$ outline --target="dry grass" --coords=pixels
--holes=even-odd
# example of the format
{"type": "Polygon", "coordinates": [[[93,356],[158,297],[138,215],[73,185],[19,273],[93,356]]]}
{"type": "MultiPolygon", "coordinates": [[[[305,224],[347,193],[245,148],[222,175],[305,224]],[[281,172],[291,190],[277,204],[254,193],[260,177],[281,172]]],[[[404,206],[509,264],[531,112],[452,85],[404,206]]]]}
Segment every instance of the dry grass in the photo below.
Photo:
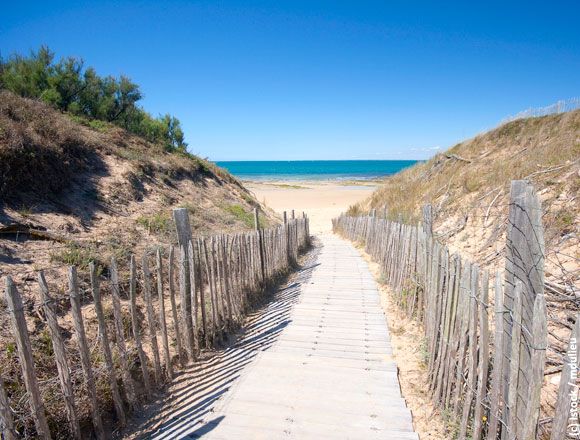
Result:
{"type": "MultiPolygon", "coordinates": [[[[96,349],[98,327],[88,283],[88,264],[95,261],[104,282],[108,274],[108,263],[113,255],[119,264],[122,294],[127,292],[128,257],[132,252],[139,258],[145,253],[150,254],[159,247],[165,250],[176,241],[171,209],[181,207],[187,208],[195,235],[253,229],[253,208],[260,205],[242,185],[224,170],[205,160],[189,154],[166,152],[163,146],[152,144],[115,126],[72,118],[40,103],[0,91],[0,282],[7,274],[13,278],[23,297],[39,380],[54,438],[69,438],[66,415],[46,326],[40,307],[36,271],[44,270],[52,294],[57,298],[59,318],[67,344],[79,414],[83,424],[90,429],[90,412],[71,321],[65,271],[70,264],[78,266],[85,322],[97,372],[99,403],[105,420],[111,417],[112,402],[101,351],[96,349]],[[48,234],[58,240],[40,240],[30,234],[4,234],[2,228],[14,224],[23,225],[48,234]]],[[[24,438],[33,437],[34,431],[5,305],[0,298],[0,361],[2,375],[24,438]]],[[[262,206],[261,221],[264,226],[278,223],[272,211],[262,206]]],[[[135,351],[131,349],[132,369],[140,370],[135,351]]],[[[102,283],[106,309],[109,303],[108,283],[102,283]]]]}
{"type": "MultiPolygon", "coordinates": [[[[552,211],[552,205],[564,194],[577,194],[580,189],[579,163],[580,159],[580,110],[568,113],[515,121],[456,145],[444,153],[437,155],[426,163],[421,163],[385,180],[382,186],[364,203],[350,207],[349,213],[354,214],[373,208],[382,209],[386,206],[391,219],[401,215],[405,221],[420,221],[421,207],[427,203],[432,203],[441,222],[444,217],[477,208],[487,208],[498,191],[508,195],[511,180],[529,178],[539,190],[549,188],[549,197],[543,197],[544,210],[552,211]],[[491,191],[497,191],[489,197],[481,197],[491,191]]],[[[561,220],[546,223],[548,237],[560,234],[573,223],[572,217],[578,213],[578,200],[574,199],[566,208],[568,212],[563,225],[561,220]]],[[[502,197],[495,201],[498,206],[506,199],[502,197]]]]}
{"type": "MultiPolygon", "coordinates": [[[[570,292],[580,290],[580,198],[580,110],[568,113],[515,121],[455,146],[425,163],[421,163],[385,180],[384,184],[366,201],[350,208],[350,214],[364,213],[373,208],[380,214],[386,205],[390,219],[401,217],[404,221],[415,222],[421,220],[421,206],[430,202],[434,210],[434,234],[453,251],[493,272],[503,270],[509,201],[510,181],[517,179],[529,179],[534,185],[541,200],[546,248],[545,272],[547,281],[562,286],[570,292]]],[[[565,345],[578,312],[578,302],[561,302],[547,291],[549,323],[547,366],[551,368],[546,374],[542,395],[542,411],[540,417],[549,421],[541,425],[539,438],[548,438],[560,376],[557,368],[561,363],[565,345]]]]}

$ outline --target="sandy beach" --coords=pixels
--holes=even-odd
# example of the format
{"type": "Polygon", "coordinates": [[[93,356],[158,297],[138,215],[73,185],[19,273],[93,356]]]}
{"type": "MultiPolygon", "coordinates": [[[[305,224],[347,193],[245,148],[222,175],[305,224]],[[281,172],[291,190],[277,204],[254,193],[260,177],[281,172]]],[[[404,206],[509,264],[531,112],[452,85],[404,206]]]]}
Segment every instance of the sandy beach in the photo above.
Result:
{"type": "Polygon", "coordinates": [[[344,181],[318,180],[316,181],[247,181],[243,183],[256,195],[258,200],[264,203],[279,213],[294,209],[300,216],[303,210],[310,217],[311,233],[331,232],[332,225],[330,220],[343,212],[351,205],[367,198],[378,186],[378,182],[370,181],[344,181]]]}

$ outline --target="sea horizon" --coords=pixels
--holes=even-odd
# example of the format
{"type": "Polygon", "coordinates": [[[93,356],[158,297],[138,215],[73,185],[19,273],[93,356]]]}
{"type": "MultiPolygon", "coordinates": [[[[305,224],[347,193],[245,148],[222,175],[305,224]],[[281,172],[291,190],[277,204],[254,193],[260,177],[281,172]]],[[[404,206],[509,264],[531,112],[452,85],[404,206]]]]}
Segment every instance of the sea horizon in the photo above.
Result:
{"type": "Polygon", "coordinates": [[[373,180],[387,177],[396,173],[421,161],[422,160],[275,160],[264,160],[260,161],[242,160],[238,161],[215,161],[217,165],[227,170],[232,174],[242,180],[247,181],[325,180],[373,180]]]}

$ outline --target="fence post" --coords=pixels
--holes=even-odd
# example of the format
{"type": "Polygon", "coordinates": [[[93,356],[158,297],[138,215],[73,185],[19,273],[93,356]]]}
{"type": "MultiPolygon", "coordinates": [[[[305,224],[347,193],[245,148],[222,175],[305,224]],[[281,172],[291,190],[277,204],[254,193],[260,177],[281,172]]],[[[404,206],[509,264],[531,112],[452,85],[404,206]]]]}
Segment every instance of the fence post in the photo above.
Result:
{"type": "Polygon", "coordinates": [[[69,292],[71,307],[77,339],[83,372],[84,374],[91,405],[92,416],[97,438],[104,439],[105,435],[101,417],[98,406],[95,383],[92,369],[89,350],[85,332],[81,307],[76,268],[72,265],[69,270],[69,292]]]}
{"type": "Polygon", "coordinates": [[[81,439],[81,433],[74,398],[74,394],[64,342],[62,335],[62,330],[58,323],[56,314],[54,310],[54,299],[50,296],[48,286],[45,279],[43,271],[38,272],[38,280],[40,288],[42,302],[47,324],[51,337],[59,379],[64,398],[68,418],[72,436],[77,439],[81,439]]]}
{"type": "Polygon", "coordinates": [[[262,282],[264,285],[266,281],[265,276],[264,246],[263,241],[263,237],[259,223],[259,215],[258,208],[254,208],[254,224],[258,240],[259,246],[259,255],[260,259],[261,275],[262,282]]]}
{"type": "Polygon", "coordinates": [[[38,436],[41,438],[50,439],[51,437],[39,388],[37,378],[28,331],[23,309],[22,299],[18,291],[11,278],[7,276],[6,281],[6,298],[12,321],[13,332],[15,337],[24,381],[27,391],[30,396],[30,405],[38,436]]]}
{"type": "Polygon", "coordinates": [[[157,287],[159,307],[159,320],[162,340],[167,379],[172,379],[173,375],[173,371],[172,367],[167,330],[165,311],[164,289],[163,284],[163,266],[161,248],[158,248],[156,252],[157,287]]]}
{"type": "Polygon", "coordinates": [[[477,395],[475,404],[474,421],[472,440],[480,440],[482,436],[484,405],[487,395],[488,372],[489,364],[489,326],[487,309],[488,305],[489,279],[489,272],[485,270],[482,278],[480,298],[479,313],[479,369],[477,395]]]}
{"type": "Polygon", "coordinates": [[[151,398],[151,386],[150,377],[148,372],[147,359],[142,347],[141,332],[141,322],[138,315],[136,300],[136,285],[137,269],[134,255],[131,255],[130,260],[130,310],[132,326],[133,336],[135,340],[135,344],[141,366],[144,388],[147,398],[151,398]]]}
{"type": "Polygon", "coordinates": [[[521,296],[521,324],[524,330],[519,346],[519,360],[520,370],[517,379],[517,398],[508,394],[515,384],[508,385],[508,381],[511,359],[511,336],[513,324],[509,315],[505,314],[504,331],[504,350],[507,355],[504,364],[504,401],[512,401],[518,412],[515,416],[510,414],[512,410],[509,404],[506,410],[507,419],[518,420],[515,432],[519,437],[524,433],[526,412],[530,398],[528,385],[531,381],[531,361],[532,355],[530,347],[534,344],[530,339],[533,322],[533,312],[536,296],[543,293],[544,279],[544,240],[541,219],[542,214],[539,200],[531,184],[524,180],[514,180],[511,184],[506,250],[504,306],[511,311],[515,298],[514,288],[518,280],[522,285],[521,296]]]}
{"type": "Polygon", "coordinates": [[[545,299],[543,294],[538,294],[536,298],[534,306],[533,318],[532,341],[533,344],[532,349],[531,363],[530,367],[532,371],[531,378],[529,385],[529,397],[524,428],[523,440],[534,440],[536,436],[536,431],[540,408],[540,394],[543,383],[545,362],[547,345],[547,312],[545,299]]]}
{"type": "Polygon", "coordinates": [[[162,373],[160,361],[159,347],[157,339],[157,324],[152,302],[151,281],[151,274],[148,265],[148,259],[145,252],[142,257],[143,285],[143,289],[149,333],[151,345],[151,350],[153,355],[154,375],[154,380],[158,387],[160,387],[162,380],[162,373]]]}
{"type": "Polygon", "coordinates": [[[173,210],[173,215],[177,233],[178,243],[182,254],[180,259],[181,264],[180,268],[184,271],[182,282],[183,280],[184,285],[180,286],[182,315],[184,320],[184,329],[187,352],[190,357],[192,356],[193,344],[193,329],[191,307],[191,295],[189,294],[191,290],[190,281],[190,276],[188,262],[188,245],[192,238],[191,227],[188,212],[186,208],[178,208],[173,210]]]}
{"type": "Polygon", "coordinates": [[[502,429],[502,436],[506,435],[506,438],[513,439],[519,438],[518,422],[517,418],[518,396],[518,379],[520,372],[521,359],[520,356],[520,348],[523,330],[522,319],[522,293],[523,287],[522,282],[518,280],[514,289],[514,295],[515,299],[512,310],[513,320],[512,324],[511,351],[510,367],[509,372],[507,400],[507,433],[502,429]]]}
{"type": "Polygon", "coordinates": [[[503,302],[504,298],[501,280],[501,274],[497,270],[496,275],[494,288],[495,298],[495,326],[493,356],[493,367],[491,380],[490,397],[490,411],[487,440],[496,440],[499,427],[500,420],[505,422],[505,418],[500,417],[500,409],[502,397],[503,362],[505,357],[503,340],[504,334],[504,306],[503,302]]]}
{"type": "Polygon", "coordinates": [[[168,267],[169,289],[171,310],[175,334],[175,343],[179,361],[181,366],[185,366],[184,358],[182,346],[182,342],[179,319],[178,318],[177,308],[175,298],[175,278],[174,247],[170,245],[168,267]]]}
{"type": "Polygon", "coordinates": [[[110,269],[110,277],[112,297],[113,312],[115,323],[116,344],[120,355],[123,381],[125,392],[130,408],[133,409],[137,406],[137,400],[135,388],[135,384],[131,375],[130,366],[125,339],[122,311],[120,300],[120,295],[118,275],[116,260],[111,257],[110,269]]]}
{"type": "Polygon", "coordinates": [[[126,426],[126,416],[118,386],[108,334],[107,326],[103,309],[98,278],[96,272],[96,268],[94,262],[90,262],[89,266],[92,292],[99,329],[99,335],[103,351],[105,363],[112,393],[115,410],[121,426],[126,426]]]}

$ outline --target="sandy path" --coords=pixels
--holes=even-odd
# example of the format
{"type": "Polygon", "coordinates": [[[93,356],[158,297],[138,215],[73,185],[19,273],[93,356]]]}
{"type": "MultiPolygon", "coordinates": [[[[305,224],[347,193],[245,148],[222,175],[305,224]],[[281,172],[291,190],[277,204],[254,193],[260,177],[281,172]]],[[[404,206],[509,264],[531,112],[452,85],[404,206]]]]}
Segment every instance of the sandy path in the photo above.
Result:
{"type": "Polygon", "coordinates": [[[354,204],[365,199],[373,192],[376,187],[369,185],[345,185],[329,182],[292,182],[260,183],[246,183],[247,187],[255,194],[258,200],[264,202],[278,213],[294,209],[299,215],[303,210],[309,215],[311,232],[315,234],[331,231],[331,220],[354,204]]]}

